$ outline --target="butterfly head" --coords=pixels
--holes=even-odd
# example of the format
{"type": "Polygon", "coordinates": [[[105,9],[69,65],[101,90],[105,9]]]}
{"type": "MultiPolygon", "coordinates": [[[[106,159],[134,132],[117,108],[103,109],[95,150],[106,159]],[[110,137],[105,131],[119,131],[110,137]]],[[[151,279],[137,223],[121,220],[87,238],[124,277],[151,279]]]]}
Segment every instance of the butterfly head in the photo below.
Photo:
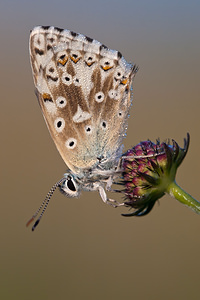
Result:
{"type": "Polygon", "coordinates": [[[64,173],[64,178],[65,178],[60,185],[60,190],[65,196],[70,197],[78,197],[80,194],[80,184],[77,179],[73,174],[67,173],[65,175],[64,173]]]}

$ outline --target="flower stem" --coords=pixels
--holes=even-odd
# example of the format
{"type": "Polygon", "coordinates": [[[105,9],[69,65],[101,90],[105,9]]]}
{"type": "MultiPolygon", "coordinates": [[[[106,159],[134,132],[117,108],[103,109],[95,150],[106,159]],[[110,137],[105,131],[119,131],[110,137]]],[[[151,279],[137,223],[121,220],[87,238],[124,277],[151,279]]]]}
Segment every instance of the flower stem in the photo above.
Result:
{"type": "Polygon", "coordinates": [[[179,187],[175,181],[168,186],[167,193],[168,193],[173,197],[185,205],[189,207],[195,212],[199,214],[200,214],[200,202],[199,202],[190,195],[183,190],[180,186],[179,187]]]}

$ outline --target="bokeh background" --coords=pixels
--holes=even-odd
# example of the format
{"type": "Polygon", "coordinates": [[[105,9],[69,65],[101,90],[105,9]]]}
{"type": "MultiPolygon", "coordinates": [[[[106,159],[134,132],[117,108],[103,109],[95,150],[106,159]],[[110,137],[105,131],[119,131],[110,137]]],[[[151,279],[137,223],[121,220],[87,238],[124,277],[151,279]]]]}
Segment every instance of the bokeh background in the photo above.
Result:
{"type": "Polygon", "coordinates": [[[168,196],[163,197],[148,216],[141,218],[124,218],[120,215],[122,208],[114,209],[104,204],[97,193],[83,193],[79,199],[68,199],[56,192],[41,223],[34,233],[24,225],[35,211],[52,185],[61,178],[66,168],[50,137],[35,96],[28,51],[29,32],[35,25],[52,25],[82,33],[98,40],[112,49],[120,50],[127,60],[137,63],[140,68],[134,82],[134,98],[125,145],[125,150],[147,138],[155,141],[158,136],[162,140],[173,137],[181,146],[188,131],[192,137],[189,152],[177,175],[177,182],[200,201],[199,186],[200,110],[200,2],[180,0],[152,1],[119,0],[83,1],[8,0],[0,2],[0,39],[1,125],[1,198],[0,221],[0,299],[75,299],[163,299],[199,299],[200,264],[199,260],[200,246],[200,217],[187,208],[168,196]]]}

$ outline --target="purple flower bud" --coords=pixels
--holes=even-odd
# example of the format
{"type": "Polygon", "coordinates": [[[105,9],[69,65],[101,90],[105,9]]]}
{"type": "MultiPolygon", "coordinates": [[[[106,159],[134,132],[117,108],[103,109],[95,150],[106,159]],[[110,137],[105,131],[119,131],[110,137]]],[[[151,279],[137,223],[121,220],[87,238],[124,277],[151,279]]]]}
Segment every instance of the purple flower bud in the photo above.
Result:
{"type": "Polygon", "coordinates": [[[172,139],[172,144],[168,143],[160,143],[158,140],[156,144],[148,140],[140,143],[125,153],[122,158],[122,183],[124,186],[124,192],[126,199],[124,203],[126,207],[135,208],[134,212],[129,214],[123,214],[123,216],[143,216],[150,212],[156,201],[160,198],[167,192],[169,192],[169,186],[175,182],[175,177],[177,169],[183,160],[188,150],[189,144],[189,133],[186,140],[184,138],[184,148],[180,148],[176,142],[172,139]]]}

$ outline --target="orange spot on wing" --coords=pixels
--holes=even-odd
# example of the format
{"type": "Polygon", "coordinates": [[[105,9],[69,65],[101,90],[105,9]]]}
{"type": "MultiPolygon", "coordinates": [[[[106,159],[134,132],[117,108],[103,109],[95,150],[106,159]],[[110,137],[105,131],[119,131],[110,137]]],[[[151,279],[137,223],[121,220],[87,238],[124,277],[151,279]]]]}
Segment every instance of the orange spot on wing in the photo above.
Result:
{"type": "Polygon", "coordinates": [[[90,66],[96,62],[92,62],[90,63],[86,62],[87,65],[90,66]]]}
{"type": "Polygon", "coordinates": [[[68,58],[66,55],[63,59],[59,58],[58,61],[58,63],[62,64],[64,66],[68,60],[68,58]]]}
{"type": "Polygon", "coordinates": [[[101,68],[106,71],[114,67],[112,66],[105,66],[101,68]]]}
{"type": "Polygon", "coordinates": [[[44,101],[52,101],[52,99],[51,95],[47,93],[43,93],[42,98],[43,96],[44,101]]]}
{"type": "Polygon", "coordinates": [[[121,81],[121,83],[125,85],[126,83],[127,85],[128,79],[127,78],[121,81]]]}
{"type": "Polygon", "coordinates": [[[77,63],[79,61],[81,57],[75,58],[72,56],[70,56],[70,59],[75,63],[77,63]]]}

